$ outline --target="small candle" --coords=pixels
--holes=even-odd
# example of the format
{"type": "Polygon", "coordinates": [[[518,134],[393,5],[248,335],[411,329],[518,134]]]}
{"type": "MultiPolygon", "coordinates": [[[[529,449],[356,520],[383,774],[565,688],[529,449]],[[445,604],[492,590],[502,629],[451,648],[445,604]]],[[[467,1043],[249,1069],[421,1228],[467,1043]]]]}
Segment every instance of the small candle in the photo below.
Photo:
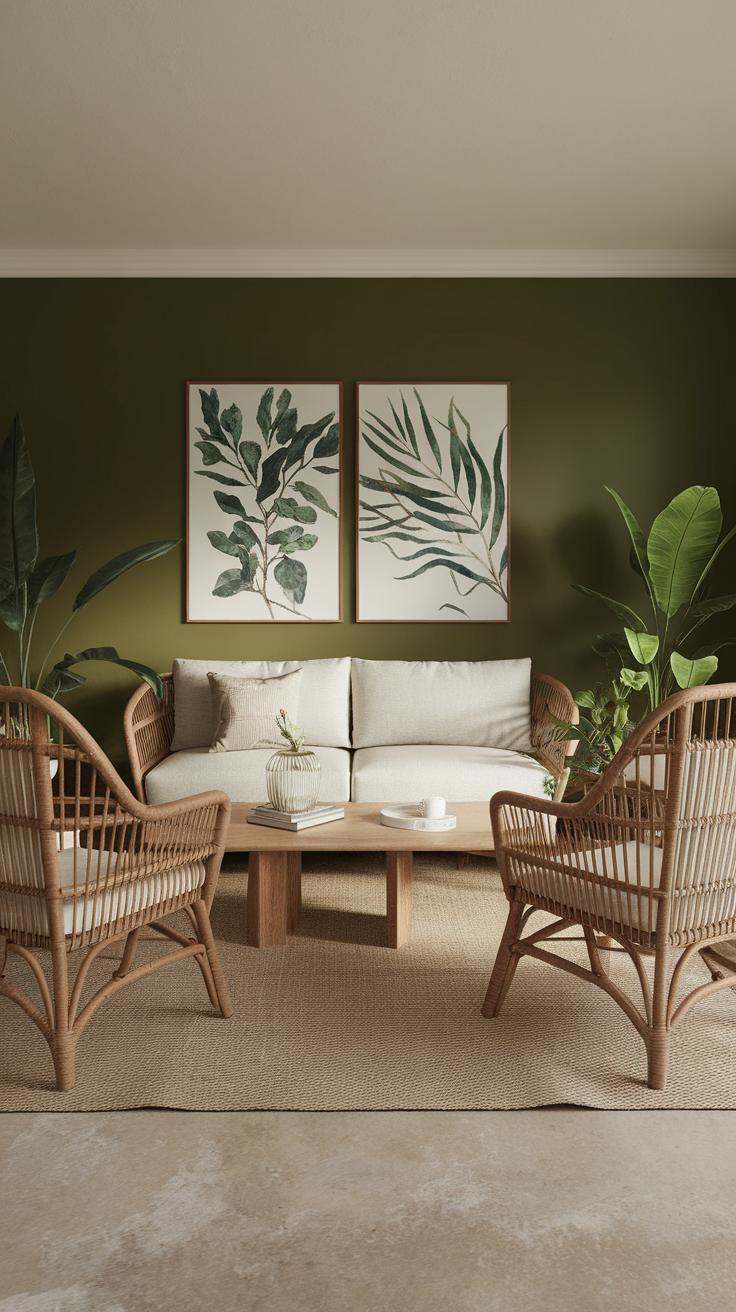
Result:
{"type": "Polygon", "coordinates": [[[423,799],[421,803],[421,813],[423,817],[433,819],[444,817],[446,810],[445,798],[436,796],[423,799]]]}

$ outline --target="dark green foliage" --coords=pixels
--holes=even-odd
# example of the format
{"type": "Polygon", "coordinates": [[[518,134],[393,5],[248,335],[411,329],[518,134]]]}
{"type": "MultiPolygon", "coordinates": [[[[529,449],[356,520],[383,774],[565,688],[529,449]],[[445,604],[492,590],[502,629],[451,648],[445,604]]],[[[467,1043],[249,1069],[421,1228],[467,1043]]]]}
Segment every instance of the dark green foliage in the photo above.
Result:
{"type": "MultiPolygon", "coordinates": [[[[320,489],[298,476],[310,466],[319,474],[339,473],[339,467],[312,464],[316,460],[338,455],[340,443],[339,424],[333,423],[334,411],[314,422],[300,426],[290,391],[284,387],[278,398],[274,415],[274,387],[267,388],[261,396],[255,418],[263,442],[242,438],[244,416],[235,404],[219,415],[219,399],[214,388],[210,393],[202,392],[204,418],[210,430],[195,446],[201,451],[204,464],[215,463],[217,458],[235,466],[243,477],[231,480],[220,476],[219,481],[248,486],[258,514],[248,514],[240,497],[216,491],[214,497],[222,512],[239,516],[230,534],[214,529],[207,534],[213,549],[240,559],[240,567],[223,571],[217,579],[212,595],[229,598],[243,592],[256,592],[262,597],[272,619],[275,606],[293,611],[305,601],[308,578],[306,566],[294,556],[312,549],[319,541],[318,535],[304,532],[302,524],[316,524],[319,511],[337,518],[337,514],[320,489]],[[286,607],[269,595],[268,586],[272,575],[289,603],[286,607]],[[212,444],[214,419],[229,449],[221,454],[212,444]],[[278,519],[297,521],[286,529],[275,528],[278,519]]],[[[207,470],[196,470],[202,476],[219,477],[207,470]]]]}

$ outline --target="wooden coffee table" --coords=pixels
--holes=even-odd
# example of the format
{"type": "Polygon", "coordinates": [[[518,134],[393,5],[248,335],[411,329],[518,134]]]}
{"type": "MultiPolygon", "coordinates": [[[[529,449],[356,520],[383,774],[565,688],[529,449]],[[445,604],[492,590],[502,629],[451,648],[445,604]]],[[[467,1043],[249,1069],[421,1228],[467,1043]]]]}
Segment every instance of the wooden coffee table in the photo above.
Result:
{"type": "Polygon", "coordinates": [[[345,818],[295,832],[247,823],[246,816],[255,803],[233,803],[225,850],[249,852],[249,873],[246,916],[248,944],[257,948],[285,944],[288,933],[297,927],[301,909],[301,853],[305,851],[377,851],[386,853],[387,946],[397,949],[410,938],[412,909],[412,855],[414,851],[493,852],[493,843],[488,802],[448,803],[447,809],[459,817],[456,829],[434,833],[396,829],[380,824],[381,803],[344,803],[345,818]]]}

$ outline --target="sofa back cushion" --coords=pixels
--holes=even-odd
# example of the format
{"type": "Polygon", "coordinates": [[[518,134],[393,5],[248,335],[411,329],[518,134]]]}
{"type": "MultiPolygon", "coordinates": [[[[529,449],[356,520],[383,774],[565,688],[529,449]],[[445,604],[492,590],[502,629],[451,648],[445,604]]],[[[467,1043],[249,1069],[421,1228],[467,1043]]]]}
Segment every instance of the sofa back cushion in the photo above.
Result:
{"type": "Polygon", "coordinates": [[[528,658],[480,662],[429,661],[423,662],[353,660],[352,677],[353,709],[353,744],[355,748],[389,745],[424,744],[478,746],[529,752],[531,745],[531,662],[528,658]]]}
{"type": "MultiPolygon", "coordinates": [[[[299,669],[303,671],[299,700],[299,724],[305,731],[307,744],[347,748],[351,746],[349,712],[350,690],[350,657],[302,661],[216,661],[177,659],[173,665],[175,729],[171,745],[171,751],[200,747],[210,747],[217,727],[217,717],[207,676],[209,672],[232,677],[255,678],[276,677],[299,669]]],[[[278,734],[274,724],[274,740],[278,734]]]]}

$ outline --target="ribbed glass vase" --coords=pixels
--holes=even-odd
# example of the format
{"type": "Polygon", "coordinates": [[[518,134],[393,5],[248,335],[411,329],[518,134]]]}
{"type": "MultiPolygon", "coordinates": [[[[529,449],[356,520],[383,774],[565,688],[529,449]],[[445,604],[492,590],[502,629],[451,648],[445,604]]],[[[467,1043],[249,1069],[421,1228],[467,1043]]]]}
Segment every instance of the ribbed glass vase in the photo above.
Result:
{"type": "Polygon", "coordinates": [[[290,749],[276,751],[266,764],[266,785],[269,802],[275,809],[287,812],[297,812],[311,810],[317,803],[321,780],[321,764],[314,752],[307,750],[294,751],[290,749]]]}

